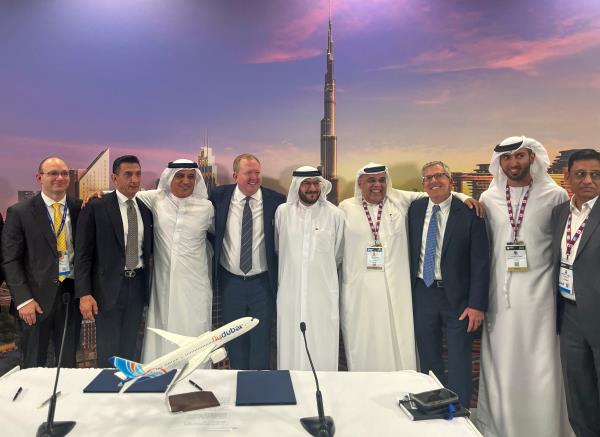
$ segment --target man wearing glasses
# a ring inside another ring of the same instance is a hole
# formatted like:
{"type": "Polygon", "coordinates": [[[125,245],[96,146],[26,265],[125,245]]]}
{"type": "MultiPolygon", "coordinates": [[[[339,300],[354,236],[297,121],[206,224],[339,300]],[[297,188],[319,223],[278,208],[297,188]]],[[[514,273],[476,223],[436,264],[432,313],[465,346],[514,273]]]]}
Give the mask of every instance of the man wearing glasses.
{"type": "Polygon", "coordinates": [[[432,371],[443,381],[446,386],[458,394],[461,404],[468,408],[470,403],[472,382],[471,367],[471,351],[472,335],[482,324],[488,303],[489,275],[489,248],[485,222],[461,201],[451,195],[452,181],[448,167],[441,160],[424,164],[422,171],[423,186],[428,196],[412,202],[409,211],[409,233],[415,333],[422,373],[432,371]],[[448,375],[446,380],[442,356],[442,331],[446,333],[448,352],[448,375]]]}
{"type": "Polygon", "coordinates": [[[36,177],[42,192],[28,200],[11,206],[8,210],[2,238],[3,265],[7,284],[12,295],[11,312],[18,317],[21,334],[20,347],[22,368],[46,366],[47,350],[51,338],[58,357],[65,318],[65,306],[62,299],[62,294],[71,294],[69,317],[64,346],[62,365],[66,367],[75,367],[75,356],[78,342],[81,316],[77,310],[78,304],[72,298],[74,287],[73,275],[74,235],[82,201],[67,196],[66,192],[70,182],[69,169],[65,161],[57,157],[48,157],[40,163],[36,177]]]}
{"type": "Polygon", "coordinates": [[[600,289],[598,271],[600,256],[600,205],[597,200],[600,193],[600,153],[592,149],[581,149],[569,156],[567,180],[574,194],[571,200],[555,207],[552,212],[553,248],[558,307],[558,330],[560,334],[560,349],[568,412],[570,424],[578,437],[600,436],[600,391],[599,386],[600,364],[600,324],[597,319],[600,312],[600,289]]]}

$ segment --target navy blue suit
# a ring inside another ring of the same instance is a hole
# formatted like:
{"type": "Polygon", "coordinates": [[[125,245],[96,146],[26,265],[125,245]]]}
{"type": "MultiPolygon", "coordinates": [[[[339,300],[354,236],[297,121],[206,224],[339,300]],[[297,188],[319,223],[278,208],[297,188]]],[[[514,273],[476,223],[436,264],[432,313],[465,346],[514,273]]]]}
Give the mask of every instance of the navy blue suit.
{"type": "Polygon", "coordinates": [[[451,389],[457,393],[462,403],[468,407],[471,396],[471,346],[472,336],[467,331],[468,319],[458,320],[463,311],[468,307],[487,312],[489,289],[489,244],[484,220],[480,218],[461,201],[453,197],[451,203],[445,229],[441,252],[441,263],[442,284],[434,285],[428,288],[422,280],[417,277],[418,273],[424,223],[429,198],[423,198],[413,202],[409,210],[409,231],[415,334],[422,372],[427,373],[431,370],[451,389]],[[445,329],[448,348],[448,379],[444,378],[444,372],[441,352],[442,346],[442,328],[445,329]]]}
{"type": "Polygon", "coordinates": [[[277,207],[285,201],[285,196],[269,189],[261,187],[262,194],[263,216],[267,271],[263,273],[249,278],[235,275],[224,269],[220,263],[230,204],[236,185],[232,184],[213,188],[210,197],[215,209],[214,257],[213,267],[214,289],[222,297],[223,323],[228,323],[238,318],[246,316],[257,317],[261,322],[251,332],[227,344],[231,367],[237,369],[268,369],[270,360],[270,342],[278,275],[278,262],[274,244],[274,218],[277,207]]]}

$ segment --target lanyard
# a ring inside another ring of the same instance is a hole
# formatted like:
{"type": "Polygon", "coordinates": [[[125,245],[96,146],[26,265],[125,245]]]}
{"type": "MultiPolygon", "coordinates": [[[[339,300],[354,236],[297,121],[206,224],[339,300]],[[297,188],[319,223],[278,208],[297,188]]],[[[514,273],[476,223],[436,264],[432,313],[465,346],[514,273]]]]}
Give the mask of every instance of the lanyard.
{"type": "Polygon", "coordinates": [[[516,224],[515,222],[514,215],[511,201],[510,190],[508,183],[507,182],[506,189],[506,199],[509,218],[511,226],[513,230],[513,239],[516,244],[518,235],[521,226],[530,191],[532,185],[532,181],[531,181],[524,196],[520,206],[518,216],[516,224]]]}
{"type": "Polygon", "coordinates": [[[573,237],[571,237],[572,212],[570,212],[568,218],[567,222],[566,239],[566,250],[567,260],[569,259],[572,249],[575,244],[583,232],[587,223],[589,216],[585,219],[578,229],[573,237]]]}
{"type": "Polygon", "coordinates": [[[54,222],[53,218],[51,217],[47,207],[46,208],[46,212],[52,229],[57,239],[60,235],[64,228],[66,222],[67,210],[67,205],[65,204],[63,208],[63,211],[61,223],[60,223],[58,231],[55,229],[54,222]]]}
{"type": "Polygon", "coordinates": [[[376,246],[380,246],[379,235],[379,231],[382,213],[383,205],[383,201],[378,204],[378,209],[376,225],[374,225],[366,202],[363,200],[362,204],[373,235],[376,246]]]}

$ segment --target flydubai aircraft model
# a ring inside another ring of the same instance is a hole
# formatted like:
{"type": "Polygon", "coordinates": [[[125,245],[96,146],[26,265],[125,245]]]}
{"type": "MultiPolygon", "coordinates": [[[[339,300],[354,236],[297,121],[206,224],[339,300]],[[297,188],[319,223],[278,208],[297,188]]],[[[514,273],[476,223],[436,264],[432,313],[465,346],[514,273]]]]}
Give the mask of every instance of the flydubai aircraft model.
{"type": "Polygon", "coordinates": [[[192,373],[198,366],[209,360],[213,363],[219,362],[226,358],[227,353],[223,346],[228,342],[246,333],[252,329],[259,323],[258,319],[250,317],[243,317],[211,332],[207,332],[197,337],[184,336],[153,328],[147,328],[169,341],[179,346],[179,348],[160,357],[148,363],[144,364],[118,357],[110,357],[110,361],[118,371],[114,374],[125,382],[119,392],[122,393],[135,382],[158,377],[183,364],[183,367],[177,376],[171,383],[167,392],[180,380],[192,373]]]}

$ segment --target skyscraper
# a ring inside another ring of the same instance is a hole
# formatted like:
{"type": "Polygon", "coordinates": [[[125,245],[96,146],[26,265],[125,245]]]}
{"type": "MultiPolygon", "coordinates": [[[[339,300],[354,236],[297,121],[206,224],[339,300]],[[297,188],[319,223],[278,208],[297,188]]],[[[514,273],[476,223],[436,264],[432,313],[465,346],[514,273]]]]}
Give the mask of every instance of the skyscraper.
{"type": "Polygon", "coordinates": [[[98,155],[87,168],[83,174],[79,178],[79,199],[86,199],[93,193],[97,191],[101,191],[110,189],[110,164],[109,149],[107,148],[98,155]]]}
{"type": "Polygon", "coordinates": [[[202,175],[206,185],[209,196],[210,195],[212,188],[217,185],[217,172],[216,161],[213,152],[212,148],[208,144],[208,135],[209,134],[205,133],[204,144],[201,148],[198,157],[198,163],[199,169],[202,175]]]}
{"type": "Polygon", "coordinates": [[[333,68],[333,46],[331,16],[331,11],[329,18],[328,45],[326,59],[326,64],[327,70],[325,74],[324,97],[324,116],[321,122],[321,165],[319,167],[323,177],[332,183],[332,190],[328,196],[328,200],[337,205],[339,201],[339,194],[337,172],[337,138],[335,129],[336,109],[336,105],[335,82],[333,68]]]}

